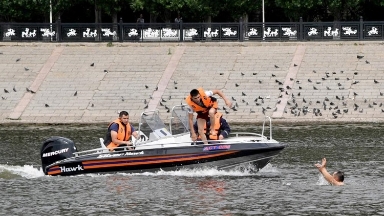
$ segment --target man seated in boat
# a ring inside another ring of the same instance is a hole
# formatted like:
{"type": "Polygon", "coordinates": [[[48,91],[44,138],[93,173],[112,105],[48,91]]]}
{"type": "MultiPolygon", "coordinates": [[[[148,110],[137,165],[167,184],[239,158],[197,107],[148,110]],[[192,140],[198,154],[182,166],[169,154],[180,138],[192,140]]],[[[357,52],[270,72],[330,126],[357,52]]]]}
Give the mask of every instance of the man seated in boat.
{"type": "MultiPolygon", "coordinates": [[[[139,134],[129,122],[129,115],[127,111],[121,111],[118,118],[109,124],[108,131],[104,140],[104,143],[109,150],[112,151],[117,147],[132,146],[132,142],[130,140],[132,134],[137,140],[139,138],[139,134]]],[[[133,150],[133,147],[128,147],[129,150],[133,150]]]]}
{"type": "MultiPolygon", "coordinates": [[[[217,132],[215,136],[211,135],[207,135],[207,136],[209,139],[210,140],[223,140],[223,139],[228,137],[231,131],[230,127],[226,120],[226,119],[223,118],[222,113],[218,112],[215,115],[215,121],[214,130],[217,132]]],[[[209,118],[206,122],[203,133],[207,133],[207,128],[210,128],[211,124],[210,125],[210,120],[209,118]]],[[[197,121],[194,124],[194,131],[196,131],[198,130],[197,121]]],[[[198,138],[196,139],[199,141],[201,141],[201,137],[197,134],[198,138]]]]}
{"type": "Polygon", "coordinates": [[[204,132],[204,128],[208,119],[211,123],[209,134],[213,136],[217,136],[217,131],[214,130],[215,120],[215,115],[217,111],[218,106],[217,99],[211,96],[216,94],[220,96],[225,102],[227,106],[231,107],[232,104],[231,101],[226,98],[222,91],[218,90],[206,91],[202,88],[194,89],[190,92],[188,97],[186,98],[186,102],[189,106],[189,127],[191,130],[191,137],[192,141],[197,141],[197,135],[196,131],[193,127],[193,113],[196,112],[197,114],[197,119],[198,133],[200,136],[202,141],[206,144],[208,144],[206,136],[204,132]]]}
{"type": "Polygon", "coordinates": [[[344,173],[340,171],[337,171],[332,174],[331,176],[330,172],[329,174],[326,168],[326,158],[323,158],[321,164],[319,163],[315,164],[315,165],[323,176],[331,185],[340,186],[344,185],[344,173]]]}

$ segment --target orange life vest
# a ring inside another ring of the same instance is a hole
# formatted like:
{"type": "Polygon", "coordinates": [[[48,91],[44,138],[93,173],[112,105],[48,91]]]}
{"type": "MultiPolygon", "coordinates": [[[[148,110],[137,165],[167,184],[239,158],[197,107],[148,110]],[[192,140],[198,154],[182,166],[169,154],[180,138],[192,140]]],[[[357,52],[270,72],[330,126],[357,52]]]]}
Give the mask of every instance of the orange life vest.
{"type": "MultiPolygon", "coordinates": [[[[131,135],[131,126],[129,123],[126,125],[123,124],[120,120],[121,119],[116,119],[116,120],[110,123],[108,128],[108,130],[113,123],[117,123],[119,126],[117,134],[117,139],[123,141],[127,141],[130,139],[131,135]]],[[[112,150],[120,145],[118,144],[116,144],[111,141],[107,146],[108,149],[112,150]]]]}
{"type": "Polygon", "coordinates": [[[186,103],[190,106],[191,106],[194,112],[199,112],[203,113],[208,112],[209,109],[212,108],[212,107],[217,109],[218,105],[216,100],[212,100],[212,98],[211,97],[206,95],[204,90],[201,88],[196,89],[198,90],[200,95],[203,106],[201,106],[197,104],[194,102],[193,101],[190,95],[186,98],[186,103]]]}
{"type": "MultiPolygon", "coordinates": [[[[219,132],[220,126],[221,128],[221,124],[220,120],[222,116],[222,113],[218,112],[216,112],[215,117],[215,122],[214,129],[217,133],[217,135],[215,136],[209,135],[209,139],[212,140],[218,140],[220,135],[219,132]]],[[[206,135],[207,131],[207,124],[205,124],[204,128],[204,132],[206,135]]],[[[199,134],[198,138],[200,138],[201,139],[199,134]]]]}

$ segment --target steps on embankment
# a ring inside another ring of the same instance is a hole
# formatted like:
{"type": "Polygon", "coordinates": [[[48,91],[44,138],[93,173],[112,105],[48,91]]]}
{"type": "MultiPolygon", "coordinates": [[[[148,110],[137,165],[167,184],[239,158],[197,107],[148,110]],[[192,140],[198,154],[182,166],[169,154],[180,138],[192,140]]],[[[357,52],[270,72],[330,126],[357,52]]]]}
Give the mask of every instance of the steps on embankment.
{"type": "MultiPolygon", "coordinates": [[[[234,97],[237,111],[229,109],[225,117],[231,122],[259,122],[265,115],[272,116],[275,122],[384,122],[384,116],[384,90],[384,77],[383,66],[384,44],[380,42],[261,42],[225,43],[221,42],[201,43],[114,43],[113,48],[104,43],[0,43],[0,86],[1,90],[0,111],[0,123],[90,123],[109,122],[117,117],[117,111],[128,110],[132,122],[137,122],[140,115],[146,105],[144,99],[148,102],[149,109],[159,109],[163,117],[169,119],[167,109],[159,103],[170,107],[181,104],[192,88],[220,89],[230,98],[234,97]],[[37,93],[26,92],[26,87],[37,93]],[[356,55],[363,55],[363,59],[358,59],[356,55]],[[6,89],[10,93],[5,93],[2,89],[6,89]]],[[[224,102],[220,98],[219,103],[220,108],[224,107],[224,102]]]]}

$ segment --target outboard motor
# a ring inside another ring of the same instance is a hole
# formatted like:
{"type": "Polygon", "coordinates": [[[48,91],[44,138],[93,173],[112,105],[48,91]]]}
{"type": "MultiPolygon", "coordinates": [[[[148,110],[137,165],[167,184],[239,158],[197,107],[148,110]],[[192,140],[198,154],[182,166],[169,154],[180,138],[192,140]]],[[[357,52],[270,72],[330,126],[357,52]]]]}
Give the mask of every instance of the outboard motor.
{"type": "Polygon", "coordinates": [[[54,136],[46,140],[43,144],[41,150],[41,154],[42,168],[45,174],[47,174],[46,170],[45,168],[49,165],[57,161],[72,157],[74,156],[73,153],[75,153],[76,149],[75,145],[73,141],[67,138],[63,137],[54,136]]]}

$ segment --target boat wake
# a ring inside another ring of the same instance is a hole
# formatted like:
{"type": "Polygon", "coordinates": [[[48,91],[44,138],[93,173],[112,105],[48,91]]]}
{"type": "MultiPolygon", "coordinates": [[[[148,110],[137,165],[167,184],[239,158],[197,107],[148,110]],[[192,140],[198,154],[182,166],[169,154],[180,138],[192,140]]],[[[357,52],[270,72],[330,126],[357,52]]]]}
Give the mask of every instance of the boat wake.
{"type": "MultiPolygon", "coordinates": [[[[199,168],[184,168],[179,170],[173,171],[166,171],[162,170],[155,172],[133,173],[126,173],[122,172],[116,174],[127,176],[138,176],[142,175],[147,176],[172,176],[195,177],[209,177],[232,176],[253,176],[260,175],[264,176],[266,174],[272,173],[277,174],[275,173],[280,173],[276,168],[269,164],[262,169],[257,171],[254,165],[248,164],[244,164],[239,166],[238,166],[228,170],[219,170],[215,167],[207,168],[209,167],[199,168]]],[[[110,174],[100,174],[103,176],[108,175],[112,175],[110,174]]],[[[94,174],[87,174],[90,175],[96,175],[94,174]]]]}
{"type": "Polygon", "coordinates": [[[28,179],[41,177],[45,175],[44,174],[40,167],[35,167],[31,165],[16,166],[0,164],[0,179],[7,179],[24,178],[28,178],[28,179]]]}
{"type": "MultiPolygon", "coordinates": [[[[120,173],[97,174],[95,173],[79,175],[80,176],[90,176],[90,177],[118,175],[131,176],[143,175],[144,176],[173,176],[196,177],[208,177],[231,176],[249,176],[275,174],[280,172],[276,168],[269,164],[262,169],[257,172],[254,166],[250,164],[246,164],[233,168],[229,170],[219,170],[215,167],[209,168],[199,168],[183,169],[175,171],[167,171],[161,170],[157,172],[131,173],[119,172],[120,173]]],[[[0,179],[6,179],[25,178],[30,179],[37,178],[45,176],[43,172],[40,167],[29,165],[17,166],[0,164],[0,179]]]]}

